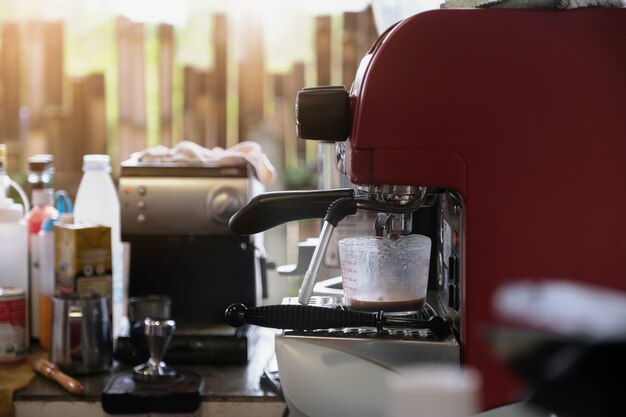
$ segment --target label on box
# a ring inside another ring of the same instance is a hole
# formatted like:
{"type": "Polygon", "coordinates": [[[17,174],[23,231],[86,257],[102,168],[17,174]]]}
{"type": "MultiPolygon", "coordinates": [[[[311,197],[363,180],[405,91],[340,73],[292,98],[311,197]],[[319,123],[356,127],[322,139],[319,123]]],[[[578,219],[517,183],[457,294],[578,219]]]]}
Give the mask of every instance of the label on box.
{"type": "Polygon", "coordinates": [[[103,294],[109,296],[110,299],[112,295],[112,275],[99,275],[97,276],[87,276],[77,277],[76,282],[76,292],[79,294],[84,294],[88,293],[97,294],[103,294]]]}
{"type": "Polygon", "coordinates": [[[56,224],[55,229],[55,268],[56,290],[60,292],[67,292],[103,294],[112,297],[112,267],[111,244],[111,228],[105,226],[81,224],[56,224]]]}

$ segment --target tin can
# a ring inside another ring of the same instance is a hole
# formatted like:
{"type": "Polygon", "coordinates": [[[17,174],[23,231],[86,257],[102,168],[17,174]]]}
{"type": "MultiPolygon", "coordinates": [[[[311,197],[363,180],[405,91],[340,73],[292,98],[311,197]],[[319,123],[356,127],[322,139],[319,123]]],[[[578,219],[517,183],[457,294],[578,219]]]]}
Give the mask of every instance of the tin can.
{"type": "Polygon", "coordinates": [[[25,291],[17,288],[9,287],[0,287],[0,365],[12,364],[22,362],[26,359],[27,340],[26,323],[26,302],[25,291]]]}

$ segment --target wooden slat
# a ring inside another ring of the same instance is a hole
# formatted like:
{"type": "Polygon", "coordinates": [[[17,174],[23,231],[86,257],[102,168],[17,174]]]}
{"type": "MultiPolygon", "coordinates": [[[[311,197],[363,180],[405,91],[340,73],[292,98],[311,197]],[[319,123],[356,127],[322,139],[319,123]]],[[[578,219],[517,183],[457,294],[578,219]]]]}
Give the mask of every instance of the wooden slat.
{"type": "Polygon", "coordinates": [[[63,89],[64,75],[63,71],[64,65],[64,51],[63,38],[64,26],[62,22],[46,22],[44,26],[44,63],[45,67],[44,82],[44,86],[45,106],[59,106],[63,104],[63,89]]]}
{"type": "Polygon", "coordinates": [[[197,91],[196,84],[195,69],[192,67],[187,65],[183,67],[183,107],[182,136],[184,140],[190,140],[196,136],[194,117],[194,108],[195,98],[197,91]]]}
{"type": "Polygon", "coordinates": [[[267,93],[273,95],[273,105],[270,111],[267,112],[263,129],[252,139],[259,143],[265,153],[272,163],[278,175],[275,176],[273,184],[266,186],[267,191],[272,191],[284,189],[286,183],[285,168],[285,146],[284,135],[285,129],[284,106],[284,100],[285,74],[268,74],[267,93]]]}
{"type": "Polygon", "coordinates": [[[343,14],[342,57],[342,84],[348,88],[350,87],[354,79],[358,63],[357,39],[358,35],[357,31],[358,27],[358,13],[352,12],[347,12],[343,14]]]}
{"type": "Polygon", "coordinates": [[[304,88],[305,72],[305,65],[301,62],[294,64],[291,70],[283,79],[283,98],[282,96],[284,123],[285,159],[288,163],[306,159],[306,146],[304,142],[296,138],[295,125],[295,99],[298,91],[304,88]]]}
{"type": "Polygon", "coordinates": [[[216,126],[217,145],[223,148],[227,147],[227,91],[228,39],[228,23],[226,15],[220,14],[216,14],[213,18],[214,25],[213,40],[213,44],[215,53],[214,60],[214,99],[216,126]]]}
{"type": "Polygon", "coordinates": [[[201,103],[197,104],[202,106],[201,112],[202,118],[203,139],[202,144],[209,149],[222,145],[226,141],[221,141],[217,134],[218,122],[216,108],[217,110],[216,89],[216,75],[214,70],[212,71],[207,71],[203,73],[205,88],[205,94],[201,103]]]}
{"type": "Polygon", "coordinates": [[[24,158],[30,155],[49,152],[50,145],[45,134],[45,129],[43,124],[44,112],[51,99],[53,105],[60,105],[62,101],[63,79],[63,59],[61,51],[62,33],[62,24],[39,21],[26,22],[24,29],[24,69],[27,82],[23,85],[25,97],[26,117],[22,117],[24,141],[24,158]]]}
{"type": "Polygon", "coordinates": [[[24,105],[28,112],[22,113],[23,159],[31,155],[45,153],[51,153],[52,143],[46,134],[45,119],[46,109],[50,106],[61,106],[63,102],[63,25],[59,22],[30,21],[24,25],[24,71],[26,82],[23,86],[25,98],[24,105]]]}
{"type": "Polygon", "coordinates": [[[158,35],[159,53],[158,76],[159,106],[159,119],[160,143],[165,146],[171,147],[173,143],[173,134],[172,130],[173,114],[172,106],[174,55],[175,50],[174,39],[174,29],[172,25],[160,24],[157,29],[158,35]]]}
{"type": "Polygon", "coordinates": [[[44,130],[49,142],[50,153],[54,156],[55,171],[54,188],[67,191],[71,198],[74,199],[82,174],[82,163],[83,157],[87,152],[89,140],[87,136],[86,119],[88,113],[86,98],[87,82],[84,77],[74,77],[69,80],[69,89],[68,100],[70,105],[67,111],[60,106],[48,106],[44,114],[44,130]]]}
{"type": "MultiPolygon", "coordinates": [[[[290,85],[291,90],[286,92],[286,100],[287,108],[290,109],[287,120],[287,130],[291,132],[295,136],[295,100],[298,92],[305,87],[305,64],[302,62],[298,62],[294,64],[291,76],[292,79],[290,85]]],[[[296,138],[297,150],[297,156],[298,160],[307,160],[306,140],[301,140],[296,138]]]]}
{"type": "Polygon", "coordinates": [[[196,71],[192,66],[185,66],[183,70],[183,139],[188,140],[194,140],[197,136],[195,120],[195,102],[198,91],[196,71]]]}
{"type": "Polygon", "coordinates": [[[204,146],[206,141],[207,121],[207,114],[209,110],[207,85],[208,79],[208,72],[205,70],[197,70],[194,73],[194,83],[196,91],[194,93],[194,98],[192,104],[192,108],[194,128],[195,135],[190,139],[199,144],[204,146]]]}
{"type": "Polygon", "coordinates": [[[119,98],[118,153],[119,162],[125,160],[134,152],[144,150],[147,145],[146,120],[146,106],[144,50],[144,25],[140,23],[134,23],[123,17],[118,17],[117,25],[118,63],[119,67],[118,84],[119,98]]]}
{"type": "Polygon", "coordinates": [[[85,100],[86,104],[85,125],[85,132],[87,140],[85,152],[91,154],[106,154],[108,150],[107,147],[107,129],[106,110],[105,87],[105,77],[103,73],[90,74],[85,81],[85,100]]]}
{"type": "Polygon", "coordinates": [[[316,73],[317,77],[316,86],[331,85],[331,16],[319,16],[315,18],[315,43],[316,73]]]}
{"type": "Polygon", "coordinates": [[[146,80],[145,57],[145,27],[143,23],[131,23],[129,30],[129,39],[131,52],[131,56],[133,67],[130,76],[133,82],[130,86],[132,91],[131,102],[132,104],[131,109],[132,119],[136,128],[145,129],[146,123],[146,80]]]}
{"type": "Polygon", "coordinates": [[[285,99],[285,80],[286,76],[283,74],[277,74],[275,75],[274,76],[274,94],[276,101],[281,101],[285,99]]]}
{"type": "MultiPolygon", "coordinates": [[[[28,21],[24,26],[22,48],[24,66],[22,68],[25,79],[23,86],[24,105],[28,111],[28,115],[26,123],[28,129],[40,127],[41,122],[45,105],[45,76],[46,64],[45,62],[44,23],[40,21],[28,21]]],[[[27,147],[31,145],[26,142],[27,147]]]]}
{"type": "Polygon", "coordinates": [[[0,142],[5,142],[9,140],[17,140],[19,133],[19,92],[18,88],[19,82],[19,29],[16,24],[6,24],[0,26],[0,142]]]}
{"type": "Polygon", "coordinates": [[[212,148],[218,145],[216,117],[214,100],[215,78],[213,71],[199,70],[188,66],[184,68],[184,138],[197,143],[208,148],[212,148]]]}
{"type": "Polygon", "coordinates": [[[132,102],[132,92],[129,85],[132,81],[131,76],[132,64],[130,44],[128,40],[130,21],[123,17],[116,18],[116,40],[118,63],[118,139],[117,148],[118,158],[121,162],[126,159],[128,155],[128,147],[127,142],[131,140],[132,125],[131,122],[132,116],[131,112],[132,102]]]}
{"type": "Polygon", "coordinates": [[[49,153],[55,156],[54,166],[57,172],[69,170],[76,165],[71,160],[70,153],[66,148],[70,143],[69,137],[64,130],[65,120],[67,117],[62,106],[51,106],[47,107],[44,113],[44,126],[45,134],[49,144],[49,153]]]}
{"type": "Polygon", "coordinates": [[[83,77],[74,77],[70,80],[71,102],[71,108],[67,122],[64,131],[66,138],[64,145],[65,148],[63,152],[67,152],[69,158],[66,166],[67,170],[74,171],[82,169],[82,157],[87,154],[89,139],[87,136],[87,122],[88,106],[86,90],[86,79],[83,77]]]}
{"type": "Polygon", "coordinates": [[[118,17],[116,21],[116,40],[118,63],[118,98],[119,102],[118,109],[118,118],[119,122],[129,123],[131,116],[131,91],[127,88],[121,87],[128,87],[132,63],[130,57],[131,52],[129,48],[128,35],[128,27],[131,23],[125,17],[118,17]]]}
{"type": "Polygon", "coordinates": [[[297,148],[295,132],[292,132],[288,125],[288,119],[294,116],[295,112],[290,107],[291,100],[287,101],[287,91],[290,91],[289,85],[292,79],[291,72],[286,74],[278,74],[274,76],[275,115],[276,123],[278,130],[278,135],[283,138],[283,142],[284,154],[282,158],[285,162],[290,163],[297,160],[297,148]]]}
{"type": "MultiPolygon", "coordinates": [[[[19,112],[21,104],[19,87],[21,83],[20,62],[20,33],[18,24],[8,23],[4,23],[1,28],[0,51],[0,85],[2,93],[0,96],[0,142],[5,143],[13,149],[13,143],[18,144],[19,142],[20,131],[19,112]]],[[[13,171],[17,169],[19,165],[18,161],[12,158],[7,161],[9,171],[13,171]]]]}
{"type": "Polygon", "coordinates": [[[54,183],[55,189],[61,190],[65,190],[74,201],[76,193],[82,175],[82,156],[73,150],[75,132],[72,114],[67,112],[60,106],[47,106],[44,115],[44,126],[45,134],[49,144],[50,153],[54,156],[55,174],[54,183]]]}
{"type": "Polygon", "coordinates": [[[241,32],[242,39],[239,64],[239,80],[238,85],[239,107],[239,120],[238,137],[240,141],[248,139],[263,119],[264,115],[264,69],[263,40],[262,29],[258,21],[251,16],[246,16],[245,20],[245,30],[241,32]]]}

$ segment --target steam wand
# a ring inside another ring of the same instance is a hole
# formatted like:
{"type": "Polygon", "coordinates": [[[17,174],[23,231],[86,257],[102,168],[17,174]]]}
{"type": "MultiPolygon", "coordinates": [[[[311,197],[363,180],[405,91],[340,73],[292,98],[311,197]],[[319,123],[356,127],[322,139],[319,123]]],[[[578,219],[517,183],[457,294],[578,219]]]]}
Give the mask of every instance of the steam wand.
{"type": "Polygon", "coordinates": [[[308,305],[311,296],[315,285],[323,257],[330,240],[332,233],[338,222],[348,215],[355,214],[357,210],[357,204],[355,198],[342,198],[332,202],[327,211],[322,228],[317,246],[316,246],[310,262],[309,267],[305,273],[298,297],[298,302],[304,306],[308,305]]]}

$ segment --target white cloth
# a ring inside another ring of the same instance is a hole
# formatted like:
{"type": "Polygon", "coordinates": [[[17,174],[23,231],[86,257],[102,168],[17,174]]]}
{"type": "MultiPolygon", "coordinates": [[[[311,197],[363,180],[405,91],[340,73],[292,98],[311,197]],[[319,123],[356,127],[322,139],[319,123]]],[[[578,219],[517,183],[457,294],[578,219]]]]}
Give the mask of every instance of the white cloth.
{"type": "Polygon", "coordinates": [[[248,164],[252,166],[258,179],[265,185],[269,185],[275,180],[276,172],[274,167],[258,143],[250,141],[243,141],[227,149],[219,147],[209,149],[190,141],[181,141],[172,148],[160,145],[131,154],[130,160],[145,163],[157,163],[161,162],[185,164],[196,164],[226,166],[239,166],[248,164]]]}

